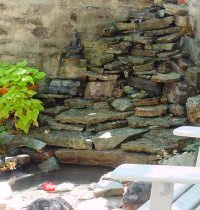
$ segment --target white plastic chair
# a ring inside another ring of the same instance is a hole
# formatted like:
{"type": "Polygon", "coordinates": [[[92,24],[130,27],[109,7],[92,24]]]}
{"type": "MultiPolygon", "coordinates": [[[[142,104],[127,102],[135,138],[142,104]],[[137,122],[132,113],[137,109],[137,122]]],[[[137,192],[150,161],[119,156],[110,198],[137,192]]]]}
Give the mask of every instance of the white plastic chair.
{"type": "MultiPolygon", "coordinates": [[[[126,164],[123,164],[116,168],[111,174],[111,178],[116,180],[123,181],[143,181],[152,182],[152,186],[150,200],[140,207],[138,210],[200,210],[200,152],[199,148],[198,159],[197,157],[196,167],[171,166],[157,165],[126,164]]],[[[200,128],[191,126],[183,126],[174,130],[174,135],[191,137],[200,138],[200,128]]]]}

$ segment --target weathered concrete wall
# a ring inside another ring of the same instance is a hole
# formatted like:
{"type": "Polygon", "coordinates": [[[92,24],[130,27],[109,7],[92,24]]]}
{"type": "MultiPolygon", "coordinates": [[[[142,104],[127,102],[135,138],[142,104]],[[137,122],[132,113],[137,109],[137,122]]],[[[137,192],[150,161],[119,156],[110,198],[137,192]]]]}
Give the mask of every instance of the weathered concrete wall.
{"type": "Polygon", "coordinates": [[[190,0],[189,7],[189,12],[192,24],[195,28],[197,33],[196,32],[196,37],[200,42],[200,1],[198,0],[190,0]]]}
{"type": "Polygon", "coordinates": [[[0,0],[0,60],[5,60],[15,62],[26,58],[30,63],[44,69],[51,76],[57,65],[57,54],[61,53],[66,45],[69,44],[73,30],[77,29],[80,33],[82,39],[88,39],[95,36],[98,25],[110,22],[117,19],[127,16],[129,10],[136,10],[151,1],[141,0],[61,0],[0,0]]]}

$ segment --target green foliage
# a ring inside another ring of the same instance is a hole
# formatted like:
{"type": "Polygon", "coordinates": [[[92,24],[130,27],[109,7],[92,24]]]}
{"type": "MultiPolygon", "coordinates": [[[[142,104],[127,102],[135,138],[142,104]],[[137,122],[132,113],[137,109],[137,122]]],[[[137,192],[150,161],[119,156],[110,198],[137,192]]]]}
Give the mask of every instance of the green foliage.
{"type": "Polygon", "coordinates": [[[14,65],[7,63],[0,63],[0,87],[8,88],[8,92],[0,97],[0,120],[4,120],[9,118],[9,116],[14,116],[16,129],[22,130],[27,134],[32,123],[36,127],[38,124],[37,120],[39,112],[44,109],[41,101],[32,97],[37,93],[35,91],[29,90],[29,86],[37,83],[45,77],[45,72],[39,72],[36,68],[28,67],[26,61],[18,63],[14,65]]]}

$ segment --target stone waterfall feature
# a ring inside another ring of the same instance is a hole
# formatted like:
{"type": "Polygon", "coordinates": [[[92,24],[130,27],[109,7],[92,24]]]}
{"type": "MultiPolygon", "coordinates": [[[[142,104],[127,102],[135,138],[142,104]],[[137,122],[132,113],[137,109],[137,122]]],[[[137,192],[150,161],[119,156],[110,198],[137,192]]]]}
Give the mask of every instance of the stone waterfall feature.
{"type": "Polygon", "coordinates": [[[190,139],[183,137],[175,137],[172,133],[173,128],[192,122],[198,122],[197,116],[190,114],[195,107],[200,106],[198,102],[199,83],[200,67],[195,65],[188,57],[188,53],[181,46],[180,28],[174,24],[174,16],[164,13],[162,8],[154,7],[141,12],[132,12],[127,19],[107,25],[99,26],[97,39],[89,41],[81,40],[77,31],[75,31],[72,40],[65,53],[60,56],[60,70],[54,78],[48,79],[45,85],[41,86],[41,92],[37,95],[44,103],[46,108],[40,116],[40,127],[32,130],[29,136],[44,142],[51,146],[43,153],[37,154],[31,151],[25,151],[36,159],[45,159],[47,154],[55,155],[60,162],[113,166],[123,163],[155,163],[158,159],[158,155],[162,155],[166,152],[171,155],[174,151],[181,151],[188,143],[190,139]]]}

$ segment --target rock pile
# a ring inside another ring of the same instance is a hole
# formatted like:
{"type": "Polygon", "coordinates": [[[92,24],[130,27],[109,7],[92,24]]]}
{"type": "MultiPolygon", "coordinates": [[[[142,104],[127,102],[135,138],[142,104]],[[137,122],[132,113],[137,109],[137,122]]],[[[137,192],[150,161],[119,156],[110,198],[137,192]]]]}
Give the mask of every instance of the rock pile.
{"type": "MultiPolygon", "coordinates": [[[[181,28],[175,19],[171,4],[165,4],[165,8],[157,6],[138,12],[131,12],[127,19],[120,20],[109,25],[100,26],[95,40],[81,40],[76,30],[72,40],[65,53],[59,56],[60,70],[54,78],[50,78],[45,85],[41,86],[41,91],[38,96],[43,100],[46,108],[40,116],[40,128],[32,130],[29,137],[43,142],[48,145],[53,146],[53,151],[51,155],[55,155],[61,162],[105,165],[114,166],[124,162],[135,163],[152,163],[157,161],[157,154],[162,155],[164,150],[171,154],[175,150],[182,150],[187,144],[189,138],[177,137],[173,136],[172,131],[174,127],[185,125],[188,121],[194,123],[199,122],[199,96],[196,96],[199,91],[199,77],[200,67],[190,60],[182,42],[189,42],[193,38],[187,37],[181,38],[180,32],[181,28]]],[[[29,150],[29,154],[40,159],[46,159],[45,152],[38,155],[29,150]]]]}

